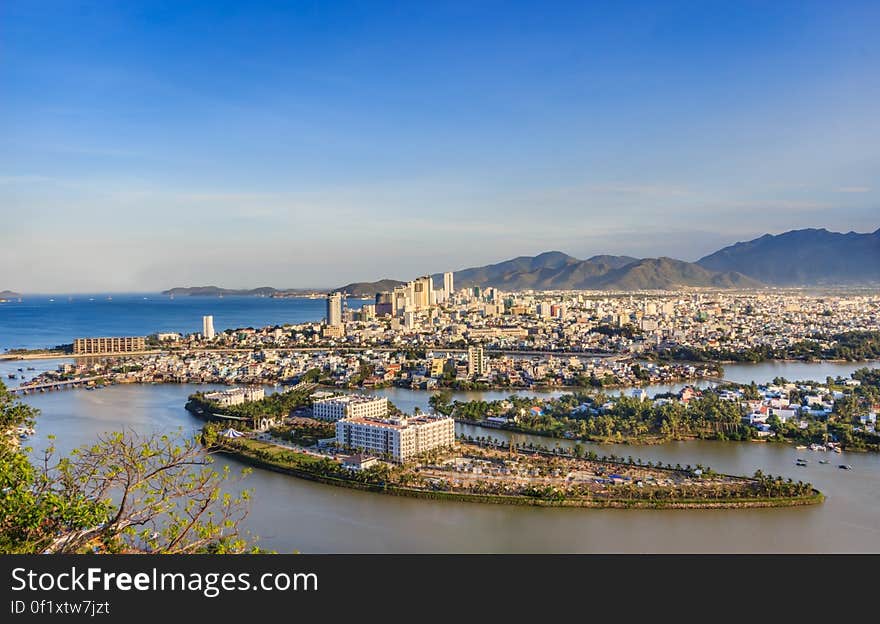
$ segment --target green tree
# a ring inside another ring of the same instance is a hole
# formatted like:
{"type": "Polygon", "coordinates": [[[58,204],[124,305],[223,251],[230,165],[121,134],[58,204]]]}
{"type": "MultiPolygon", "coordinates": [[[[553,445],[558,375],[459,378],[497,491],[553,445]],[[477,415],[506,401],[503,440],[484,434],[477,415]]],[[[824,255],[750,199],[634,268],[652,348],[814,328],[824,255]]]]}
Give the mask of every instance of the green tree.
{"type": "Polygon", "coordinates": [[[73,451],[68,457],[58,457],[52,444],[36,460],[29,457],[30,448],[20,448],[17,436],[9,435],[16,427],[33,423],[39,411],[16,400],[0,382],[0,420],[4,434],[0,440],[0,553],[78,553],[95,548],[101,552],[157,552],[161,553],[242,552],[249,547],[238,526],[247,513],[248,490],[238,495],[225,494],[221,486],[229,477],[229,468],[218,472],[211,467],[211,457],[195,439],[181,435],[141,435],[130,431],[105,434],[94,444],[73,451]]]}

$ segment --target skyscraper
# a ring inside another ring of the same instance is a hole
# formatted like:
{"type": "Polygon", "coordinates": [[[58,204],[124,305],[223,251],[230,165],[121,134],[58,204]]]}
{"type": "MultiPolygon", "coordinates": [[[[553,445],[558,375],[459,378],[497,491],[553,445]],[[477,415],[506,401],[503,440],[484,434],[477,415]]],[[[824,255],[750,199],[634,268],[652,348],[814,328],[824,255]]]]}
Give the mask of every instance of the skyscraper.
{"type": "Polygon", "coordinates": [[[454,280],[452,272],[445,272],[443,276],[445,296],[447,300],[450,298],[454,291],[454,280]]]}
{"type": "Polygon", "coordinates": [[[204,338],[209,340],[215,338],[215,332],[213,322],[213,315],[207,315],[203,317],[203,329],[202,334],[204,338]]]}
{"type": "Polygon", "coordinates": [[[375,312],[376,316],[393,315],[395,310],[394,306],[392,293],[388,292],[378,292],[375,296],[375,312]]]}
{"type": "Polygon", "coordinates": [[[412,303],[414,310],[419,311],[428,309],[432,304],[435,299],[433,292],[433,279],[429,276],[423,276],[408,284],[410,290],[412,303]]]}
{"type": "Polygon", "coordinates": [[[328,294],[326,302],[327,307],[326,314],[326,325],[333,327],[339,327],[343,325],[342,310],[343,294],[338,292],[328,294]]]}
{"type": "Polygon", "coordinates": [[[479,345],[473,345],[468,348],[468,376],[483,376],[487,371],[486,361],[484,354],[483,347],[479,345]]]}

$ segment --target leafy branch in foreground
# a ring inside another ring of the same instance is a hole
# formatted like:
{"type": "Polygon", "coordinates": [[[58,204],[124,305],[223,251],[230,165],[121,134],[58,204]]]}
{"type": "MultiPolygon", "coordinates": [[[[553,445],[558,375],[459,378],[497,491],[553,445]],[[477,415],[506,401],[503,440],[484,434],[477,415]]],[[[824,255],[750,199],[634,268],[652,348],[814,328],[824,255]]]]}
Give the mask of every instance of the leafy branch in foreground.
{"type": "MultiPolygon", "coordinates": [[[[0,442],[0,552],[76,553],[91,550],[102,552],[154,552],[174,554],[205,552],[235,553],[248,551],[248,544],[239,527],[248,512],[249,490],[229,494],[230,469],[214,470],[211,457],[196,440],[179,432],[169,435],[147,434],[128,431],[102,434],[95,444],[74,450],[69,457],[56,458],[56,449],[51,445],[38,460],[30,458],[14,437],[5,434],[0,442]]],[[[4,428],[32,421],[38,411],[16,401],[0,382],[0,423],[4,428]]]]}

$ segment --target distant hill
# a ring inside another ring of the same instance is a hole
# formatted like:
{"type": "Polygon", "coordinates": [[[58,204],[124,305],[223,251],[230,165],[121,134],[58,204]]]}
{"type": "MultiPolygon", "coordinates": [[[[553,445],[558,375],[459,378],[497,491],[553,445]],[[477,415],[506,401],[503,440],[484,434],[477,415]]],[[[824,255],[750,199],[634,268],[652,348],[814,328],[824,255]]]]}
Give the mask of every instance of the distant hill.
{"type": "Polygon", "coordinates": [[[606,264],[612,268],[618,268],[630,264],[639,260],[638,258],[627,256],[599,255],[588,258],[587,261],[589,262],[606,264]]]}
{"type": "Polygon", "coordinates": [[[523,257],[489,266],[455,272],[455,287],[492,286],[508,290],[622,290],[667,289],[680,287],[751,288],[762,286],[759,282],[735,273],[717,273],[694,264],[668,258],[650,259],[638,259],[626,256],[594,256],[586,260],[580,260],[554,251],[531,258],[523,257]]]}
{"type": "Polygon", "coordinates": [[[374,282],[358,282],[345,285],[333,290],[344,292],[353,297],[368,297],[375,296],[377,292],[391,291],[396,287],[405,284],[405,282],[391,279],[384,279],[374,282]]]}
{"type": "Polygon", "coordinates": [[[9,299],[18,298],[22,296],[21,294],[10,290],[4,290],[0,292],[0,299],[9,299]]]}
{"type": "Polygon", "coordinates": [[[590,288],[599,289],[626,290],[671,289],[679,287],[744,288],[762,288],[762,283],[735,271],[717,272],[706,269],[696,264],[663,257],[654,259],[643,259],[608,272],[592,280],[590,288]]]}
{"type": "Polygon", "coordinates": [[[851,285],[880,283],[880,229],[872,233],[843,233],[831,232],[825,229],[804,229],[786,232],[778,235],[768,234],[747,242],[739,242],[700,259],[697,264],[713,271],[735,271],[769,284],[783,286],[818,285],[851,285]]]}
{"type": "MultiPolygon", "coordinates": [[[[533,287],[527,284],[533,279],[537,280],[538,274],[543,272],[547,275],[578,263],[582,261],[558,251],[548,251],[533,257],[523,256],[486,266],[465,269],[454,272],[455,287],[490,286],[512,289],[511,281],[521,285],[519,289],[533,287]]],[[[442,274],[434,275],[435,283],[442,283],[442,274]]]]}
{"type": "MultiPolygon", "coordinates": [[[[735,271],[716,272],[695,264],[669,258],[639,259],[627,256],[596,255],[584,261],[558,251],[551,251],[534,256],[522,256],[494,264],[464,269],[454,272],[455,288],[494,287],[509,291],[532,290],[637,290],[670,289],[682,287],[733,288],[758,288],[764,285],[735,271]]],[[[358,296],[371,296],[380,291],[389,291],[405,282],[387,279],[379,281],[349,284],[336,289],[358,296]]],[[[432,275],[436,287],[442,287],[442,273],[432,275]]]]}

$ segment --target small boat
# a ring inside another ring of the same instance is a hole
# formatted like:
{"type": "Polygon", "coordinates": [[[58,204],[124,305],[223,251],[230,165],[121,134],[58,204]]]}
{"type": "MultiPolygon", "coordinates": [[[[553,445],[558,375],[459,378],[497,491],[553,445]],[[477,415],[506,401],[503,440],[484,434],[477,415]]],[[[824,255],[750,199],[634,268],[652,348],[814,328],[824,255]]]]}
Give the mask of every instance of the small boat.
{"type": "Polygon", "coordinates": [[[35,370],[35,367],[27,367],[28,372],[29,371],[31,371],[35,370]]]}
{"type": "Polygon", "coordinates": [[[851,470],[853,468],[849,465],[847,465],[843,464],[838,466],[839,469],[847,470],[851,470]]]}
{"type": "Polygon", "coordinates": [[[16,377],[16,375],[14,373],[10,373],[6,376],[10,379],[15,379],[16,377]]]}
{"type": "Polygon", "coordinates": [[[830,462],[828,461],[829,460],[823,459],[818,461],[819,464],[827,464],[830,462]]]}
{"type": "Polygon", "coordinates": [[[839,447],[835,447],[834,450],[834,452],[839,454],[842,453],[842,449],[839,447]]]}
{"type": "Polygon", "coordinates": [[[798,450],[806,450],[807,448],[807,446],[803,445],[799,445],[795,447],[797,451],[798,450]]]}

